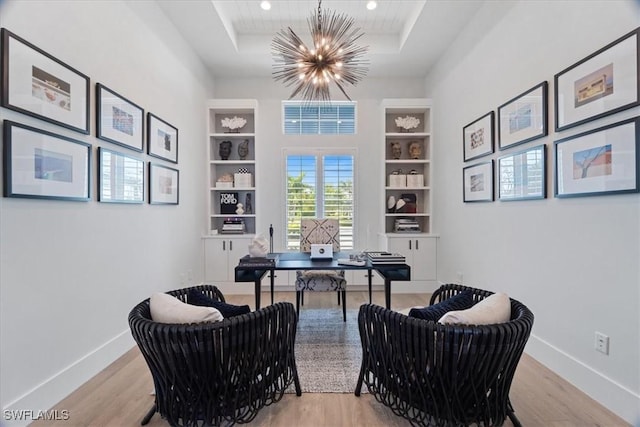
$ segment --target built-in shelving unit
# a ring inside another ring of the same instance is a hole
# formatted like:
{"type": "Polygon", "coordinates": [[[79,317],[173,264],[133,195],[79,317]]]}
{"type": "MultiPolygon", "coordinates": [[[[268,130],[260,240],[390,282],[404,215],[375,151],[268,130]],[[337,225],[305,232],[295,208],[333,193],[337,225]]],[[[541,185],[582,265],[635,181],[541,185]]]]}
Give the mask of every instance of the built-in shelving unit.
{"type": "Polygon", "coordinates": [[[379,237],[379,245],[380,249],[403,254],[411,268],[411,283],[407,285],[414,291],[429,291],[435,289],[436,283],[437,237],[433,232],[432,203],[432,158],[433,150],[432,127],[432,105],[429,99],[387,99],[382,102],[382,118],[384,125],[383,145],[384,197],[381,208],[384,230],[379,237]],[[396,124],[396,119],[408,118],[420,120],[417,126],[410,129],[404,129],[396,124]]]}
{"type": "Polygon", "coordinates": [[[403,219],[414,220],[419,227],[419,232],[426,233],[431,233],[431,157],[432,150],[431,127],[431,111],[430,102],[425,99],[411,99],[407,100],[384,100],[383,109],[385,127],[384,142],[384,156],[385,186],[384,224],[386,233],[393,233],[397,231],[395,225],[397,219],[403,219]],[[396,125],[396,118],[414,117],[420,121],[416,128],[405,130],[396,125]],[[419,154],[415,154],[409,149],[413,146],[419,147],[419,154]],[[405,199],[405,204],[401,206],[397,201],[405,199]],[[395,200],[393,206],[388,205],[395,200]]]}
{"type": "Polygon", "coordinates": [[[255,128],[257,109],[257,100],[211,100],[208,105],[208,140],[207,144],[208,162],[208,213],[209,217],[208,226],[210,231],[217,230],[222,233],[225,219],[232,218],[244,221],[245,227],[245,233],[255,233],[256,227],[256,187],[255,183],[256,169],[256,133],[255,128]],[[237,214],[234,208],[232,212],[221,212],[221,197],[233,203],[230,194],[237,194],[235,202],[243,205],[244,212],[237,214]],[[238,117],[246,120],[246,124],[237,132],[233,132],[222,126],[222,119],[238,117]],[[221,144],[228,144],[224,141],[231,142],[231,148],[226,160],[220,150],[221,144]],[[248,154],[242,159],[238,149],[241,144],[248,148],[248,154]],[[232,179],[225,182],[221,181],[225,177],[232,179]]]}

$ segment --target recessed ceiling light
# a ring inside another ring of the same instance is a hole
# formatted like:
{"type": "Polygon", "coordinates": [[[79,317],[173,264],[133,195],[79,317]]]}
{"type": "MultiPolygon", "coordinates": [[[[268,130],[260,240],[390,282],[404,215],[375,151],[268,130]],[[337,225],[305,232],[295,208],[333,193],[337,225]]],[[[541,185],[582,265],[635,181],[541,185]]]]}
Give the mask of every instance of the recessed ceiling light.
{"type": "Polygon", "coordinates": [[[271,8],[271,3],[268,1],[262,1],[260,5],[260,7],[264,10],[270,10],[271,8]]]}
{"type": "Polygon", "coordinates": [[[375,1],[369,1],[366,6],[368,10],[373,10],[377,8],[377,2],[375,1]]]}

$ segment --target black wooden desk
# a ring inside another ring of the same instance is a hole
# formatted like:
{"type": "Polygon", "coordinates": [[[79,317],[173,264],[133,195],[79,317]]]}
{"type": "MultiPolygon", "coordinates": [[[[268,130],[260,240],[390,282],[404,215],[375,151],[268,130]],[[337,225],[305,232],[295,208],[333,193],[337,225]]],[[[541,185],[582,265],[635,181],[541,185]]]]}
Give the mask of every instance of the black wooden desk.
{"type": "MultiPolygon", "coordinates": [[[[372,265],[368,259],[364,266],[355,266],[338,264],[338,259],[349,258],[349,253],[335,253],[332,260],[311,260],[308,253],[292,252],[269,254],[269,256],[277,259],[274,267],[268,267],[239,264],[235,269],[235,282],[255,282],[255,303],[256,309],[260,309],[261,281],[265,275],[276,270],[368,270],[368,286],[370,303],[372,296],[372,272],[374,271],[384,279],[384,287],[386,308],[390,309],[391,293],[391,281],[411,281],[411,270],[409,265],[403,264],[372,265]]],[[[271,303],[274,304],[274,275],[270,274],[270,281],[271,303]]]]}

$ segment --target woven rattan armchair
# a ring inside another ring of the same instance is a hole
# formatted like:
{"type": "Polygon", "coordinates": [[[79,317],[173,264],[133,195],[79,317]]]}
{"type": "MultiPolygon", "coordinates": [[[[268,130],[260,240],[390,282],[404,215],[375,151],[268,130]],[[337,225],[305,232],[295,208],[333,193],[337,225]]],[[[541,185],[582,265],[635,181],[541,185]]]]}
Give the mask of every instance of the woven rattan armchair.
{"type": "MultiPolygon", "coordinates": [[[[507,415],[516,426],[520,425],[509,400],[509,392],[515,370],[531,331],[534,317],[531,311],[521,303],[511,298],[511,320],[505,323],[486,325],[453,325],[413,318],[375,305],[367,304],[360,307],[358,320],[363,352],[363,359],[355,394],[359,396],[363,382],[378,401],[391,408],[394,413],[407,419],[412,425],[454,427],[471,425],[488,426],[502,425],[507,415]]],[[[493,292],[452,284],[441,286],[432,296],[430,304],[442,301],[464,290],[471,290],[475,303],[493,292]]]]}
{"type": "MultiPolygon", "coordinates": [[[[173,426],[203,426],[251,422],[262,407],[280,400],[288,386],[294,383],[297,396],[301,394],[294,354],[294,349],[297,320],[295,309],[291,303],[281,302],[250,313],[225,319],[215,323],[181,324],[158,323],[151,320],[149,298],[133,308],[128,318],[131,331],[151,371],[155,388],[155,404],[142,421],[144,426],[156,411],[173,426]]],[[[224,296],[215,286],[204,285],[167,292],[186,303],[190,289],[197,289],[213,299],[224,302],[224,296]]]]}

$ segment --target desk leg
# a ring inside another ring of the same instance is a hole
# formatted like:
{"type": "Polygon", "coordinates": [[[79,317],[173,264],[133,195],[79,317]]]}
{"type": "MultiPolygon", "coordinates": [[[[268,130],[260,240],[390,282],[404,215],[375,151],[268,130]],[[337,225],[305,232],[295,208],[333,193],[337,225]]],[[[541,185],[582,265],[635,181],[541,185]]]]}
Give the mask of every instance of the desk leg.
{"type": "Polygon", "coordinates": [[[372,271],[370,268],[368,271],[368,284],[369,300],[370,305],[372,302],[372,271]]]}
{"type": "Polygon", "coordinates": [[[272,306],[274,303],[274,270],[270,270],[270,285],[271,301],[272,306]]]}
{"type": "Polygon", "coordinates": [[[384,288],[385,296],[385,304],[387,309],[390,309],[391,297],[390,289],[391,287],[391,280],[385,278],[384,288]]]}
{"type": "Polygon", "coordinates": [[[258,277],[255,281],[255,310],[256,310],[260,309],[261,289],[261,281],[258,277]]]}

